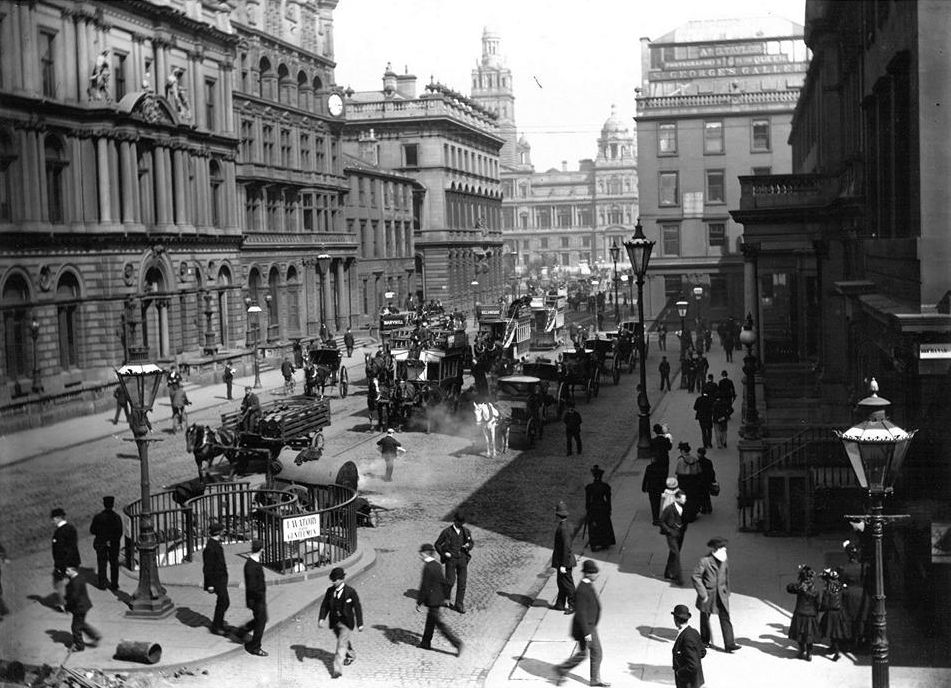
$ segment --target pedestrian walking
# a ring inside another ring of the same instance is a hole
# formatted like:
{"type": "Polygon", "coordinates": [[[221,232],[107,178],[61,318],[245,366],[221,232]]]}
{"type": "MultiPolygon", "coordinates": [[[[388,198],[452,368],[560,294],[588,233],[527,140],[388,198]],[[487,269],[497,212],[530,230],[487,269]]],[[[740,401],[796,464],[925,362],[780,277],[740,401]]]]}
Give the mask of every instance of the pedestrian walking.
{"type": "Polygon", "coordinates": [[[54,595],[54,607],[61,612],[65,611],[65,596],[67,581],[66,568],[71,567],[78,568],[81,564],[81,559],[78,547],[78,534],[76,528],[66,521],[65,512],[62,508],[58,507],[51,510],[51,517],[54,527],[52,538],[52,551],[53,565],[52,580],[54,595]]]}
{"type": "Polygon", "coordinates": [[[701,659],[706,656],[706,650],[702,643],[699,633],[688,624],[691,614],[686,605],[676,605],[671,613],[678,632],[672,649],[673,659],[673,668],[676,688],[703,688],[704,678],[701,659]]]}
{"type": "Polygon", "coordinates": [[[170,395],[172,411],[172,429],[175,434],[180,429],[185,429],[187,419],[185,407],[191,403],[187,396],[183,387],[179,385],[170,391],[170,395]]]}
{"type": "Polygon", "coordinates": [[[124,384],[120,381],[117,385],[113,393],[116,403],[116,408],[114,417],[112,421],[113,425],[118,424],[120,413],[122,413],[128,422],[130,411],[130,401],[124,384]]]}
{"type": "Polygon", "coordinates": [[[658,369],[660,376],[660,390],[663,391],[665,387],[665,383],[668,391],[671,389],[670,376],[671,366],[666,356],[662,356],[662,359],[659,365],[658,369]]]}
{"type": "Polygon", "coordinates": [[[690,444],[686,442],[679,442],[678,447],[680,454],[676,465],[675,472],[679,487],[686,495],[685,515],[687,522],[693,522],[696,518],[702,500],[701,493],[702,489],[701,480],[701,469],[698,458],[692,454],[690,444]]]}
{"type": "Polygon", "coordinates": [[[667,507],[674,503],[676,494],[679,489],[679,484],[676,477],[670,477],[666,479],[665,488],[661,495],[660,510],[661,515],[667,507]]]}
{"type": "Polygon", "coordinates": [[[343,666],[348,666],[355,661],[356,655],[352,643],[352,634],[355,629],[362,633],[364,627],[362,606],[356,590],[345,583],[346,575],[342,567],[334,567],[330,573],[331,584],[326,591],[318,615],[318,627],[322,628],[325,620],[329,620],[329,625],[336,637],[336,646],[331,677],[340,678],[343,666]]]}
{"type": "Polygon", "coordinates": [[[658,344],[658,348],[662,351],[666,351],[666,345],[667,329],[665,323],[660,323],[657,328],[658,344]]]}
{"type": "Polygon", "coordinates": [[[169,394],[176,388],[183,386],[183,380],[176,364],[172,364],[167,376],[167,386],[169,394]]]}
{"type": "Polygon", "coordinates": [[[294,383],[293,374],[295,371],[293,364],[285,357],[282,362],[281,367],[281,373],[284,380],[284,391],[285,395],[293,393],[294,389],[294,383]]]}
{"type": "Polygon", "coordinates": [[[702,383],[701,392],[708,395],[714,399],[718,396],[719,390],[717,383],[714,380],[714,376],[711,374],[707,374],[705,382],[702,383]]]}
{"type": "Polygon", "coordinates": [[[736,644],[729,609],[729,598],[730,594],[727,549],[728,542],[725,538],[715,537],[707,541],[708,554],[700,559],[692,574],[692,583],[698,595],[696,605],[700,612],[700,637],[706,647],[712,647],[712,638],[710,624],[710,615],[718,615],[723,641],[724,650],[729,654],[742,648],[736,644]]]}
{"type": "Polygon", "coordinates": [[[86,621],[86,617],[92,606],[84,581],[78,576],[78,570],[76,566],[67,566],[64,572],[67,582],[65,586],[65,610],[72,614],[71,632],[72,638],[71,652],[83,652],[86,645],[84,635],[92,639],[88,644],[96,648],[102,637],[101,633],[86,621]]]}
{"type": "Polygon", "coordinates": [[[226,362],[223,370],[222,379],[226,386],[226,396],[227,400],[233,400],[233,390],[232,392],[235,370],[230,362],[226,362]]]}
{"type": "Polygon", "coordinates": [[[348,327],[343,337],[344,343],[348,358],[352,357],[355,342],[354,337],[352,333],[351,328],[348,327]]]}
{"type": "Polygon", "coordinates": [[[118,590],[119,562],[119,554],[124,531],[121,517],[114,512],[115,497],[111,496],[103,496],[102,501],[104,509],[93,517],[90,527],[90,532],[94,537],[93,546],[97,556],[98,587],[104,590],[107,586],[114,591],[118,590]],[[107,584],[107,566],[110,574],[107,584]]]}
{"type": "Polygon", "coordinates": [[[659,525],[661,509],[660,508],[662,496],[664,492],[668,469],[667,462],[654,456],[651,462],[645,469],[642,484],[642,492],[647,493],[649,500],[653,525],[659,525]]]}
{"type": "Polygon", "coordinates": [[[678,585],[684,585],[680,559],[680,554],[688,525],[688,521],[685,517],[685,504],[687,500],[686,494],[681,490],[677,490],[674,495],[674,502],[664,509],[661,516],[660,531],[665,535],[668,548],[668,559],[665,567],[664,578],[673,581],[678,585]]]}
{"type": "Polygon", "coordinates": [[[705,391],[702,391],[700,396],[694,402],[693,408],[695,412],[695,417],[700,427],[702,438],[702,446],[705,448],[712,448],[713,412],[713,406],[714,398],[705,391]]]}
{"type": "Polygon", "coordinates": [[[261,645],[268,617],[267,613],[266,588],[263,568],[260,562],[263,543],[260,539],[253,539],[251,543],[251,552],[245,562],[244,569],[244,577],[246,604],[252,613],[252,618],[238,629],[239,636],[246,639],[244,647],[249,654],[264,657],[268,656],[267,652],[262,649],[261,645]],[[251,637],[247,638],[249,633],[251,637]]]}
{"type": "Polygon", "coordinates": [[[846,586],[841,580],[841,568],[827,568],[819,575],[825,584],[825,588],[820,598],[820,611],[822,615],[820,622],[820,635],[828,642],[832,661],[838,661],[841,655],[840,651],[843,646],[852,642],[852,623],[844,608],[843,599],[843,591],[846,586]]]}
{"type": "Polygon", "coordinates": [[[556,505],[555,514],[558,520],[555,532],[551,564],[556,570],[557,597],[553,609],[569,614],[574,613],[575,595],[575,587],[572,571],[576,564],[576,559],[571,549],[571,536],[567,522],[568,512],[567,507],[563,500],[556,505]]]}
{"type": "Polygon", "coordinates": [[[717,448],[726,448],[728,444],[728,431],[729,421],[733,412],[733,407],[728,399],[718,395],[714,399],[712,407],[712,416],[713,426],[717,448]]]}
{"type": "Polygon", "coordinates": [[[673,447],[670,433],[660,424],[654,424],[652,429],[655,434],[650,440],[650,450],[652,458],[660,460],[664,465],[665,478],[669,468],[669,453],[673,447]]]}
{"type": "Polygon", "coordinates": [[[420,547],[419,555],[424,563],[417,598],[416,610],[420,612],[424,605],[427,609],[427,616],[421,641],[418,647],[427,650],[433,649],[431,643],[436,628],[453,646],[457,652],[457,656],[461,655],[463,648],[463,643],[447,624],[440,614],[446,602],[446,580],[443,570],[436,558],[436,551],[434,545],[426,543],[420,547]]]}
{"type": "Polygon", "coordinates": [[[384,481],[391,482],[396,458],[398,453],[405,453],[405,449],[398,440],[395,439],[393,429],[388,429],[385,436],[377,442],[382,456],[385,463],[385,470],[384,481]]]}
{"type": "Polygon", "coordinates": [[[446,581],[446,596],[448,600],[452,595],[453,586],[456,588],[455,601],[452,608],[459,613],[466,614],[464,601],[467,584],[468,564],[471,558],[471,553],[474,543],[470,530],[465,525],[465,516],[461,511],[457,511],[454,515],[452,524],[443,530],[438,537],[434,546],[444,565],[446,581]]]}
{"type": "Polygon", "coordinates": [[[787,592],[796,595],[796,602],[787,637],[796,641],[798,645],[798,651],[797,658],[811,661],[813,644],[819,633],[818,616],[819,594],[815,587],[815,571],[807,565],[799,565],[798,582],[787,584],[787,592]]]}
{"type": "Polygon", "coordinates": [[[208,538],[203,551],[203,587],[205,591],[216,596],[216,602],[210,632],[216,635],[225,635],[227,631],[227,626],[225,622],[225,614],[230,606],[230,599],[228,591],[228,572],[223,549],[220,540],[224,528],[222,524],[215,522],[210,525],[208,538]]]}
{"type": "Polygon", "coordinates": [[[611,486],[602,480],[605,471],[595,464],[591,469],[593,481],[585,487],[586,505],[586,522],[590,547],[593,552],[609,548],[616,543],[615,536],[611,519],[612,503],[611,486]]]}
{"type": "Polygon", "coordinates": [[[700,466],[700,472],[698,492],[699,502],[698,511],[703,514],[712,514],[713,509],[712,506],[711,497],[719,493],[719,486],[717,482],[715,470],[712,462],[707,456],[706,449],[702,448],[698,448],[697,452],[698,462],[700,466]]]}
{"type": "Polygon", "coordinates": [[[572,456],[572,440],[574,440],[579,456],[582,452],[581,429],[582,419],[580,414],[575,407],[573,402],[568,401],[568,406],[563,415],[563,421],[565,426],[566,436],[566,450],[567,456],[572,456]]]}
{"type": "Polygon", "coordinates": [[[721,373],[721,378],[718,384],[718,396],[726,400],[730,405],[732,407],[737,395],[734,384],[728,375],[727,371],[723,370],[721,373]]]}
{"type": "Polygon", "coordinates": [[[571,631],[572,638],[578,643],[577,650],[565,661],[556,667],[558,685],[565,684],[567,673],[586,659],[590,653],[590,686],[611,686],[600,678],[600,670],[603,654],[597,628],[601,613],[601,605],[593,584],[597,578],[599,570],[595,562],[587,559],[582,566],[582,578],[578,586],[575,598],[575,613],[572,620],[571,631]]]}
{"type": "Polygon", "coordinates": [[[9,609],[3,597],[2,578],[2,567],[5,565],[10,563],[6,549],[3,546],[0,542],[0,620],[9,613],[9,609]]]}
{"type": "Polygon", "coordinates": [[[321,341],[326,341],[330,335],[329,330],[325,322],[321,321],[319,328],[319,334],[321,341]]]}

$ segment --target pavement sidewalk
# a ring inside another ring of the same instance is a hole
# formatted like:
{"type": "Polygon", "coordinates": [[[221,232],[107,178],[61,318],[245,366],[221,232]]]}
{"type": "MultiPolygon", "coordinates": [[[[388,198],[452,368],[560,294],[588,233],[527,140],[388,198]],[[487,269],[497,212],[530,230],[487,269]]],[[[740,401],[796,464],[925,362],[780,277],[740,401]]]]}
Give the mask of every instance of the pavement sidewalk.
{"type": "MultiPolygon", "coordinates": [[[[813,538],[779,538],[738,531],[736,513],[739,407],[737,402],[726,449],[708,449],[722,492],[714,501],[714,514],[704,515],[687,530],[682,557],[688,587],[679,587],[662,578],[667,555],[665,539],[652,524],[647,494],[640,492],[645,460],[636,460],[636,443],[607,479],[613,490],[613,522],[618,544],[606,552],[591,553],[580,535],[575,538],[575,553],[582,552],[574,580],[580,580],[580,563],[587,558],[595,559],[602,570],[596,584],[603,605],[599,631],[604,653],[601,677],[616,687],[674,685],[670,651],[676,634],[670,610],[683,603],[693,611],[691,626],[700,626],[689,576],[700,557],[707,553],[706,542],[715,535],[729,538],[731,614],[737,641],[744,648],[733,654],[725,653],[718,623],[713,619],[713,642],[719,649],[710,649],[702,663],[708,688],[746,684],[794,687],[832,685],[842,688],[866,688],[871,682],[869,657],[846,654],[836,664],[820,654],[809,663],[795,659],[795,644],[786,635],[795,597],[785,591],[786,584],[793,581],[800,562],[816,567],[842,563],[839,533],[813,538]]],[[[549,608],[556,596],[555,576],[551,576],[487,674],[485,687],[548,685],[556,678],[555,667],[572,653],[576,643],[570,638],[571,617],[549,608]]],[[[893,685],[935,688],[951,685],[951,669],[928,667],[927,633],[915,628],[896,602],[887,611],[893,658],[897,645],[921,643],[923,660],[890,667],[893,685]]],[[[694,449],[702,444],[692,408],[695,395],[679,389],[679,376],[652,412],[652,421],[670,424],[675,449],[671,454],[671,476],[676,465],[676,443],[687,440],[694,449]]],[[[715,379],[725,369],[741,393],[741,356],[728,363],[720,346],[708,355],[715,379]]],[[[588,685],[588,661],[569,673],[567,686],[588,685]]],[[[650,370],[649,395],[656,399],[655,370],[650,370]]],[[[930,657],[940,656],[941,648],[931,648],[930,657]]],[[[572,520],[579,521],[583,514],[572,514],[572,520]]]]}

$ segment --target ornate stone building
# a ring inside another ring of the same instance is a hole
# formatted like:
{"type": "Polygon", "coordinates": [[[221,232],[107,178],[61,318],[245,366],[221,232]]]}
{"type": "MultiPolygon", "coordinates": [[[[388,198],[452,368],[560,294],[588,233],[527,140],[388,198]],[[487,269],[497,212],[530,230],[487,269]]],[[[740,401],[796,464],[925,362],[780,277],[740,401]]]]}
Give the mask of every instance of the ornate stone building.
{"type": "Polygon", "coordinates": [[[489,111],[497,115],[499,132],[505,142],[499,154],[500,162],[504,168],[516,164],[518,146],[515,119],[515,99],[511,70],[506,66],[504,57],[501,51],[501,38],[497,32],[485,26],[482,38],[482,56],[475,69],[472,70],[472,100],[489,111]]]}
{"type": "Polygon", "coordinates": [[[0,356],[0,412],[8,429],[112,401],[105,386],[114,382],[113,368],[134,348],[161,362],[205,348],[232,349],[241,342],[244,310],[240,292],[242,239],[235,210],[235,158],[238,146],[231,106],[235,46],[238,39],[230,25],[227,5],[215,2],[120,3],[40,0],[0,4],[0,41],[5,49],[0,71],[0,303],[4,344],[0,356]]]}
{"type": "Polygon", "coordinates": [[[345,152],[359,158],[361,142],[374,130],[380,167],[416,179],[426,191],[425,196],[414,194],[414,245],[418,272],[415,279],[417,300],[439,299],[446,307],[472,312],[476,302],[495,301],[502,293],[501,232],[500,228],[499,151],[503,143],[495,115],[460,93],[438,83],[429,83],[422,94],[417,95],[416,77],[409,74],[398,75],[387,65],[382,90],[347,93],[343,146],[345,152]]]}

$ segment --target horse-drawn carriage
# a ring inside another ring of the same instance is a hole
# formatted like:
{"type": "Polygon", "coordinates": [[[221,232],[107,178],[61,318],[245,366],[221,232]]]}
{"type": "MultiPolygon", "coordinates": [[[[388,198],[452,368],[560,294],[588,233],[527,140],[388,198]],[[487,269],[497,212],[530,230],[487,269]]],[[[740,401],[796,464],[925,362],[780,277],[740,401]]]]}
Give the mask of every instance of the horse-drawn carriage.
{"type": "Polygon", "coordinates": [[[495,404],[502,415],[507,426],[504,430],[507,446],[529,448],[533,447],[537,438],[542,437],[544,421],[542,414],[540,379],[530,375],[514,375],[500,378],[497,383],[496,398],[495,404]]]}
{"type": "Polygon", "coordinates": [[[591,349],[600,373],[611,377],[615,386],[619,382],[621,370],[620,359],[618,352],[619,341],[616,336],[612,338],[611,333],[598,332],[594,338],[590,338],[585,341],[585,349],[591,349]]]}
{"type": "Polygon", "coordinates": [[[569,398],[573,399],[576,385],[584,391],[586,402],[590,402],[592,396],[598,396],[600,385],[600,368],[592,350],[588,349],[565,350],[562,354],[563,381],[567,387],[569,398]]]}
{"type": "Polygon", "coordinates": [[[479,329],[479,335],[490,341],[500,341],[503,357],[518,360],[529,352],[531,339],[532,316],[530,307],[521,300],[517,300],[507,308],[502,305],[490,306],[477,306],[477,314],[479,329]]]}
{"type": "Polygon", "coordinates": [[[565,312],[567,305],[567,293],[565,289],[556,289],[542,296],[531,297],[532,322],[531,345],[532,350],[548,350],[557,348],[560,344],[565,324],[565,312]]]}
{"type": "Polygon", "coordinates": [[[340,398],[346,398],[349,388],[349,376],[347,368],[342,362],[342,351],[336,348],[324,347],[311,347],[308,351],[308,359],[305,368],[305,395],[312,396],[317,392],[322,396],[328,386],[336,389],[340,398]]]}
{"type": "Polygon", "coordinates": [[[618,362],[619,368],[624,368],[629,374],[634,372],[638,361],[638,348],[635,343],[634,332],[620,327],[617,332],[612,332],[606,333],[608,337],[614,340],[615,344],[615,356],[618,362]]]}
{"type": "Polygon", "coordinates": [[[533,361],[527,361],[522,364],[522,374],[540,379],[539,396],[543,421],[556,420],[560,418],[570,398],[569,388],[564,378],[564,370],[562,365],[547,358],[538,357],[533,361]]]}

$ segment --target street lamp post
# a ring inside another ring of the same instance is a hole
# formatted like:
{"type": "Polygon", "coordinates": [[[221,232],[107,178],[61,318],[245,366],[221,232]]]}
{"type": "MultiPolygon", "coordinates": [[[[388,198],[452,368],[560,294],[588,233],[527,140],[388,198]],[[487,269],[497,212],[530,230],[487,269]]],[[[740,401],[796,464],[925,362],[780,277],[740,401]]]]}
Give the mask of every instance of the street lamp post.
{"type": "Polygon", "coordinates": [[[870,514],[845,516],[852,521],[859,520],[871,525],[874,548],[874,590],[871,614],[872,688],[889,688],[889,648],[886,631],[886,618],[883,561],[883,536],[886,522],[906,518],[908,515],[883,515],[884,498],[893,491],[893,484],[916,431],[908,432],[887,420],[885,413],[891,402],[877,396],[878,385],[873,377],[870,383],[871,395],[858,403],[858,408],[867,413],[867,419],[843,432],[835,432],[843,444],[860,486],[867,490],[871,503],[870,514]]]}
{"type": "Polygon", "coordinates": [[[685,354],[686,348],[685,344],[686,336],[685,322],[688,306],[688,302],[684,300],[676,301],[676,307],[681,321],[680,336],[680,358],[682,362],[685,358],[685,354]]]}
{"type": "Polygon", "coordinates": [[[140,465],[141,494],[139,539],[137,545],[139,556],[139,582],[127,615],[132,617],[152,619],[164,618],[174,610],[174,606],[160,582],[156,555],[157,541],[152,520],[148,450],[149,443],[155,440],[148,436],[151,429],[147,414],[151,410],[165,374],[164,370],[153,364],[136,365],[131,364],[114,371],[130,402],[131,411],[129,421],[137,447],[140,465]]]}
{"type": "Polygon", "coordinates": [[[612,244],[609,250],[613,263],[613,275],[614,297],[615,325],[619,324],[620,320],[618,297],[618,284],[619,280],[617,270],[617,264],[620,253],[620,248],[617,246],[616,241],[612,241],[612,244]]]}
{"type": "Polygon", "coordinates": [[[203,349],[203,353],[207,356],[212,356],[217,352],[216,337],[212,325],[212,319],[214,314],[213,303],[214,296],[210,291],[206,291],[203,296],[205,307],[204,313],[206,318],[206,327],[204,335],[205,343],[203,349]]]}
{"type": "Polygon", "coordinates": [[[599,307],[598,288],[600,284],[600,279],[592,279],[590,283],[592,287],[594,310],[594,323],[596,331],[600,329],[598,324],[599,318],[598,319],[599,307]]]}
{"type": "Polygon", "coordinates": [[[476,330],[478,327],[476,311],[476,307],[478,304],[478,298],[477,289],[479,285],[478,280],[473,280],[469,283],[472,289],[473,305],[472,315],[473,321],[473,326],[476,330]]]}
{"type": "Polygon", "coordinates": [[[650,406],[647,394],[646,371],[646,331],[644,318],[643,287],[654,243],[646,239],[639,217],[635,226],[635,233],[631,241],[623,242],[636,277],[636,281],[638,292],[638,316],[640,335],[639,339],[640,353],[639,357],[640,389],[637,400],[639,410],[638,437],[638,458],[648,458],[650,454],[650,406]]]}
{"type": "Polygon", "coordinates": [[[38,321],[34,317],[30,324],[30,332],[32,340],[33,363],[32,376],[32,392],[39,393],[43,391],[43,387],[41,381],[41,375],[38,363],[37,344],[40,328],[38,321]]]}
{"type": "Polygon", "coordinates": [[[704,346],[703,341],[702,308],[703,286],[695,286],[692,291],[697,304],[696,324],[697,340],[697,350],[702,353],[704,346]]]}
{"type": "Polygon", "coordinates": [[[258,357],[259,339],[260,335],[259,326],[260,314],[262,309],[254,302],[249,297],[245,300],[247,307],[247,316],[246,327],[249,335],[253,333],[253,337],[249,336],[246,342],[247,345],[253,347],[253,359],[254,379],[253,388],[257,389],[262,387],[260,377],[260,369],[258,357]],[[251,321],[252,315],[254,318],[254,324],[252,328],[251,321]]]}
{"type": "Polygon", "coordinates": [[[756,342],[757,337],[752,318],[752,314],[748,313],[746,321],[740,334],[740,342],[746,348],[747,354],[744,358],[743,372],[746,377],[746,413],[743,425],[740,430],[741,437],[748,440],[755,440],[760,438],[760,423],[756,406],[755,380],[757,361],[752,349],[756,342]]]}

